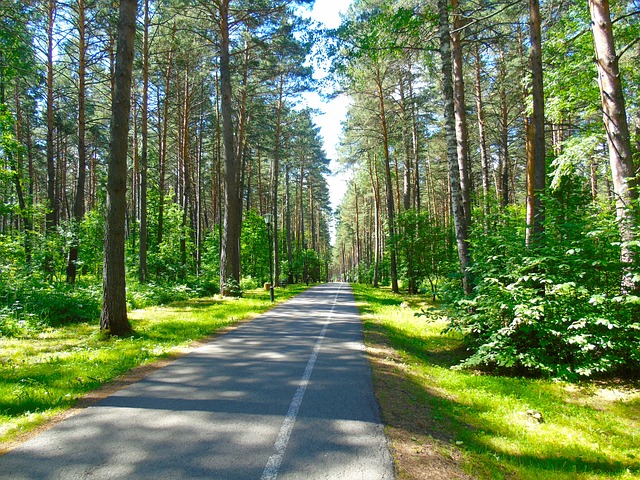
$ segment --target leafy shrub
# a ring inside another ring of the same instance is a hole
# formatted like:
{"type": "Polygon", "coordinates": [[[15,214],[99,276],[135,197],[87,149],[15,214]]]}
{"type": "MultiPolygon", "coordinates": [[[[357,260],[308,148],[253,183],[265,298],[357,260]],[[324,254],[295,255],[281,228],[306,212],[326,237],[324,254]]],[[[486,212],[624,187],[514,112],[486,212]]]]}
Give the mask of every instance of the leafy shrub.
{"type": "Polygon", "coordinates": [[[29,285],[22,285],[22,289],[16,293],[16,300],[10,308],[18,318],[28,318],[32,323],[36,321],[49,326],[57,326],[75,323],[93,322],[99,318],[101,300],[99,290],[94,287],[71,287],[61,282],[49,285],[29,285]]]}
{"type": "Polygon", "coordinates": [[[12,309],[5,307],[0,310],[0,337],[17,337],[25,333],[29,329],[29,325],[27,321],[18,319],[12,309]]]}
{"type": "Polygon", "coordinates": [[[172,285],[152,283],[144,284],[133,282],[129,282],[127,290],[127,302],[129,307],[133,309],[139,309],[157,305],[162,305],[178,301],[183,301],[198,296],[198,292],[192,288],[186,285],[172,285]]]}
{"type": "Polygon", "coordinates": [[[220,292],[225,296],[238,297],[242,297],[243,290],[239,283],[234,279],[228,279],[224,284],[220,292]]]}
{"type": "Polygon", "coordinates": [[[594,208],[580,193],[561,191],[547,199],[545,242],[533,250],[524,247],[524,212],[518,209],[507,210],[493,217],[491,230],[473,232],[471,245],[475,262],[471,269],[475,282],[473,296],[464,297],[458,289],[448,291],[448,302],[455,312],[450,328],[465,333],[471,355],[460,366],[501,369],[521,374],[573,378],[611,375],[638,370],[640,366],[640,324],[638,320],[640,297],[620,295],[621,270],[617,232],[612,213],[594,208]]]}
{"type": "Polygon", "coordinates": [[[196,295],[202,297],[207,296],[211,296],[219,293],[220,291],[218,284],[217,279],[212,279],[204,277],[199,277],[196,286],[195,284],[194,291],[198,294],[196,295]]]}
{"type": "Polygon", "coordinates": [[[243,276],[240,283],[240,287],[243,291],[246,290],[250,290],[258,288],[261,286],[261,283],[256,279],[250,276],[243,276]]]}
{"type": "MultiPolygon", "coordinates": [[[[254,210],[249,210],[244,213],[243,219],[241,236],[242,266],[242,272],[248,276],[256,279],[263,279],[267,282],[270,274],[269,264],[271,258],[270,253],[271,245],[269,241],[271,237],[267,230],[265,219],[254,210]]],[[[256,280],[257,284],[262,283],[258,280],[256,280]]]]}

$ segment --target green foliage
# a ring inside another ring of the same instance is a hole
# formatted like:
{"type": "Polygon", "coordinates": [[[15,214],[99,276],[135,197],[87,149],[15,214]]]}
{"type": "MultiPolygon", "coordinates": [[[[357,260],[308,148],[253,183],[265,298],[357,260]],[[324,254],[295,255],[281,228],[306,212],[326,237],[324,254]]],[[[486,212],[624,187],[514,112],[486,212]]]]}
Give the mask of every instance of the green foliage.
{"type": "MultiPolygon", "coordinates": [[[[621,382],[585,381],[574,383],[555,380],[489,375],[451,369],[464,353],[460,335],[442,332],[447,322],[441,316],[442,311],[417,296],[403,296],[361,285],[353,285],[354,293],[363,317],[366,343],[374,350],[385,355],[371,355],[377,393],[384,418],[393,419],[398,428],[390,435],[400,434],[399,442],[411,437],[411,447],[431,450],[423,459],[429,469],[435,455],[442,455],[448,462],[452,458],[462,458],[467,476],[480,479],[560,480],[637,479],[640,472],[640,458],[637,454],[640,443],[636,427],[640,393],[638,387],[621,382]],[[418,308],[427,314],[418,318],[414,315],[418,308]],[[424,422],[426,411],[430,420],[424,422]]],[[[400,473],[403,461],[399,458],[400,473]]]]}
{"type": "Polygon", "coordinates": [[[270,272],[269,268],[270,256],[270,252],[269,238],[265,221],[255,210],[245,211],[242,227],[241,243],[242,259],[242,273],[253,278],[268,281],[270,272]]]}
{"type": "Polygon", "coordinates": [[[246,290],[251,290],[256,289],[261,287],[261,284],[259,280],[254,278],[250,276],[243,276],[240,282],[240,287],[243,291],[246,290]]]}
{"type": "Polygon", "coordinates": [[[239,282],[232,278],[226,281],[221,289],[221,293],[225,296],[234,297],[242,297],[243,293],[243,290],[239,282]]]}
{"type": "Polygon", "coordinates": [[[0,285],[7,292],[1,300],[4,306],[0,308],[0,336],[13,336],[43,325],[50,326],[58,326],[78,323],[95,322],[99,316],[101,295],[97,287],[89,285],[77,285],[73,287],[63,282],[47,282],[32,276],[27,277],[15,275],[11,278],[11,287],[3,280],[0,285]]]}
{"type": "MultiPolygon", "coordinates": [[[[166,195],[164,211],[164,225],[162,241],[158,246],[149,250],[148,255],[148,267],[149,275],[156,278],[160,283],[171,283],[180,280],[186,280],[190,272],[195,272],[195,262],[194,257],[195,245],[190,227],[183,224],[183,209],[177,204],[169,200],[173,195],[166,195]]],[[[131,252],[131,259],[129,264],[134,265],[137,260],[137,249],[131,252]]]]}
{"type": "Polygon", "coordinates": [[[97,279],[101,278],[102,272],[103,250],[103,242],[105,233],[105,218],[104,205],[100,204],[98,207],[88,212],[85,216],[84,221],[80,224],[79,243],[79,258],[77,263],[79,267],[80,274],[87,275],[97,279]]]}
{"type": "Polygon", "coordinates": [[[196,289],[186,285],[148,283],[144,284],[130,280],[127,285],[127,303],[130,309],[139,309],[159,305],[165,305],[177,301],[184,301],[198,296],[200,292],[196,289]]]}
{"type": "Polygon", "coordinates": [[[569,378],[602,376],[636,372],[640,366],[638,310],[637,297],[620,295],[621,266],[618,259],[617,232],[612,213],[593,205],[576,176],[567,176],[546,202],[545,242],[536,249],[525,249],[523,227],[525,223],[522,209],[511,209],[494,215],[489,232],[477,224],[471,236],[474,259],[472,271],[476,284],[472,297],[464,297],[456,293],[449,299],[456,308],[450,328],[465,333],[472,355],[462,363],[463,367],[486,367],[526,374],[569,378]]]}
{"type": "Polygon", "coordinates": [[[101,300],[101,293],[99,289],[93,286],[82,287],[78,286],[74,287],[63,283],[56,285],[48,285],[37,290],[33,290],[23,298],[25,310],[31,312],[47,325],[54,326],[76,323],[93,322],[99,317],[101,300]]]}
{"type": "Polygon", "coordinates": [[[410,209],[399,214],[397,219],[398,229],[396,244],[399,250],[400,272],[403,280],[408,286],[410,291],[414,293],[419,289],[424,293],[428,293],[435,299],[438,294],[439,283],[445,272],[452,268],[452,260],[447,247],[447,239],[448,231],[425,211],[420,212],[410,209]]]}
{"type": "Polygon", "coordinates": [[[217,228],[205,236],[203,243],[203,249],[200,270],[200,275],[198,281],[203,291],[209,292],[207,294],[219,293],[220,289],[219,282],[219,237],[217,228]]]}

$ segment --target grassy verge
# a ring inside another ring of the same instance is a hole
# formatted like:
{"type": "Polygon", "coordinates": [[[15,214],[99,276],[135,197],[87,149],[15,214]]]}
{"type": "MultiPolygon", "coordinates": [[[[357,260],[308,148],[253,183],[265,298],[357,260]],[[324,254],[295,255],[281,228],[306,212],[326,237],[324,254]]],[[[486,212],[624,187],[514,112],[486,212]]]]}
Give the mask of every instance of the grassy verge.
{"type": "Polygon", "coordinates": [[[440,478],[525,479],[640,479],[640,387],[619,382],[591,382],[577,383],[484,375],[477,372],[451,370],[465,354],[459,336],[441,333],[446,323],[435,308],[425,303],[424,297],[404,297],[354,284],[354,292],[365,323],[365,338],[372,363],[376,392],[393,446],[400,479],[440,478]],[[429,317],[416,317],[415,313],[422,308],[429,310],[429,317]]]}
{"type": "MultiPolygon", "coordinates": [[[[0,453],[8,448],[15,439],[47,422],[72,406],[88,393],[141,365],[149,364],[160,359],[174,356],[196,341],[239,322],[250,318],[271,308],[268,292],[257,290],[248,292],[240,299],[206,298],[174,303],[168,306],[131,311],[129,316],[136,334],[127,338],[107,338],[99,332],[98,319],[90,324],[80,324],[32,331],[19,337],[0,337],[0,453]]],[[[283,301],[305,290],[306,286],[291,285],[285,289],[277,289],[277,301],[283,301]]]]}

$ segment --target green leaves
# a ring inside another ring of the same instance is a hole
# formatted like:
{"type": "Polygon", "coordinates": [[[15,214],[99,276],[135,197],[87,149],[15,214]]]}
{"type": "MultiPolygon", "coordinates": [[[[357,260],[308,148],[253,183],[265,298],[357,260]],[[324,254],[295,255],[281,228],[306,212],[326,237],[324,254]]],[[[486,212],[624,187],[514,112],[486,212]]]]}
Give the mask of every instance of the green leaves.
{"type": "Polygon", "coordinates": [[[640,296],[619,294],[621,268],[615,243],[616,235],[612,212],[605,214],[575,191],[567,195],[566,189],[560,198],[552,198],[548,205],[546,224],[547,242],[536,250],[524,250],[521,234],[514,235],[513,226],[521,214],[515,211],[494,215],[492,233],[483,235],[476,231],[472,243],[475,254],[473,273],[477,283],[473,298],[451,297],[456,316],[449,328],[465,333],[471,355],[460,367],[486,368],[520,374],[572,378],[617,375],[640,367],[640,331],[638,321],[640,296]]]}

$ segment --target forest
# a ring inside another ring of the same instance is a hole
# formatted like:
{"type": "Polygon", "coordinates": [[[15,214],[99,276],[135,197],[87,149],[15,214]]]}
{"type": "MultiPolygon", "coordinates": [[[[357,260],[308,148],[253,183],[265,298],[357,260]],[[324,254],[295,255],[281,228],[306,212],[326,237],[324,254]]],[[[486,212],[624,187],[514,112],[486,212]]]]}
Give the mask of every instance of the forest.
{"type": "Polygon", "coordinates": [[[355,172],[339,211],[333,261],[351,280],[429,296],[449,313],[449,331],[463,333],[470,355],[458,366],[534,376],[577,379],[615,375],[636,376],[640,366],[640,353],[637,171],[640,158],[639,62],[640,58],[640,12],[637,2],[577,1],[484,2],[439,0],[435,2],[355,1],[336,33],[332,44],[333,70],[341,89],[352,97],[341,146],[341,161],[355,172]]]}
{"type": "Polygon", "coordinates": [[[157,1],[129,2],[129,10],[120,12],[113,2],[85,1],[9,1],[0,6],[0,82],[2,175],[0,179],[0,330],[4,336],[31,323],[60,324],[95,320],[102,307],[102,326],[116,335],[130,331],[125,309],[221,292],[234,295],[270,280],[270,250],[272,254],[276,283],[327,279],[330,259],[329,231],[328,162],[310,109],[300,105],[299,94],[312,88],[312,68],[306,64],[317,32],[299,14],[299,2],[157,1]],[[116,119],[111,110],[118,104],[119,17],[131,20],[133,58],[130,72],[129,114],[116,119]],[[122,205],[120,227],[108,223],[117,197],[122,205]],[[112,172],[115,145],[124,146],[124,162],[112,172]],[[123,141],[113,142],[114,127],[128,124],[123,141]],[[275,220],[267,227],[263,215],[269,212],[275,220]],[[120,251],[109,257],[123,235],[120,251]],[[107,309],[120,310],[110,319],[107,309]],[[104,277],[104,303],[100,293],[104,277]]]}
{"type": "Polygon", "coordinates": [[[636,2],[568,1],[353,0],[338,29],[324,30],[302,14],[310,0],[121,0],[120,7],[96,0],[11,0],[0,3],[0,336],[11,336],[43,326],[96,321],[114,336],[132,333],[126,309],[217,293],[236,295],[266,283],[323,282],[335,278],[426,296],[448,313],[450,330],[462,333],[470,353],[459,366],[537,376],[576,378],[637,375],[640,365],[640,288],[637,171],[640,149],[640,10],[636,2]],[[352,99],[339,148],[339,161],[353,173],[341,205],[332,213],[327,180],[329,162],[313,112],[300,101],[301,93],[315,90],[352,99]],[[320,83],[313,78],[313,62],[330,64],[330,80],[320,83]],[[330,225],[335,217],[336,238],[332,245],[330,225]]]}

